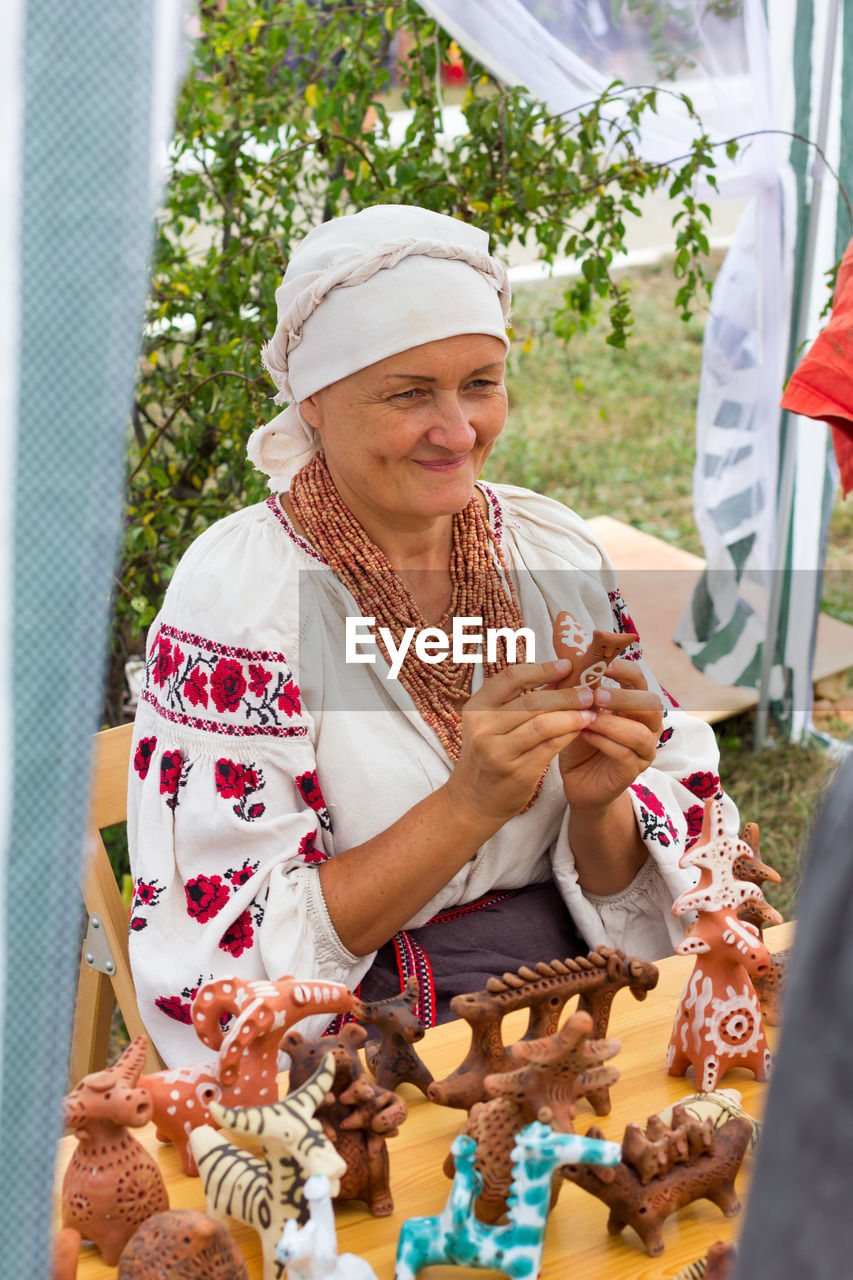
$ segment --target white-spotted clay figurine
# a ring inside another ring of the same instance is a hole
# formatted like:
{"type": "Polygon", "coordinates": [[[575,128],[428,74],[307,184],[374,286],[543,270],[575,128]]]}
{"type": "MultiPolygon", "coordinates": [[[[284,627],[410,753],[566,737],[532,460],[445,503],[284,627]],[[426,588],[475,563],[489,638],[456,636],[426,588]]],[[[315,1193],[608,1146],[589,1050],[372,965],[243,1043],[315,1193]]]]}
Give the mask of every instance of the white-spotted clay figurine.
{"type": "MultiPolygon", "coordinates": [[[[769,1077],[771,1059],[763,1025],[760,1003],[751,979],[769,971],[771,959],[758,928],[739,918],[738,911],[747,901],[765,902],[760,885],[736,878],[732,867],[736,859],[752,852],[737,836],[726,833],[720,801],[712,799],[706,801],[700,840],[680,857],[681,867],[697,866],[701,875],[697,886],[681,895],[671,908],[676,916],[696,911],[698,917],[676,949],[677,954],[696,956],[695,966],[680,1002],[668,1050],[667,1068],[670,1075],[682,1076],[692,1064],[700,1091],[714,1091],[721,1077],[732,1067],[749,1067],[760,1081],[769,1077]]],[[[779,924],[781,916],[767,905],[768,918],[779,924]]]]}
{"type": "Polygon", "coordinates": [[[233,977],[211,981],[199,989],[191,1008],[192,1025],[201,1041],[219,1054],[217,1059],[188,1067],[152,1073],[140,1081],[151,1092],[158,1138],[174,1143],[180,1154],[183,1172],[191,1176],[198,1174],[189,1144],[189,1132],[210,1120],[209,1104],[214,1101],[230,1107],[261,1105],[277,1100],[278,1047],[284,1033],[301,1020],[313,1014],[351,1012],[356,1000],[346,986],[323,980],[298,980],[286,975],[276,981],[233,977]],[[223,1021],[230,1014],[230,1024],[223,1030],[223,1021]]]}

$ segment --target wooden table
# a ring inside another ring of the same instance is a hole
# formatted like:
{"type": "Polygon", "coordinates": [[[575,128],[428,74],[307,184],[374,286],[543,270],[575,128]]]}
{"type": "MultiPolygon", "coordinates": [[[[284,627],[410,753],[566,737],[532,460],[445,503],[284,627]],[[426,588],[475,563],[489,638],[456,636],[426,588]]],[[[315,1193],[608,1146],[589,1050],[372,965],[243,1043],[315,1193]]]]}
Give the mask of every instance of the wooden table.
{"type": "MultiPolygon", "coordinates": [[[[714,1240],[737,1238],[742,1215],[728,1220],[711,1202],[699,1201],[669,1218],[664,1226],[665,1253],[649,1259],[631,1228],[612,1239],[606,1232],[608,1209],[602,1202],[567,1182],[548,1224],[542,1274],[543,1280],[667,1280],[688,1263],[704,1254],[714,1240]]],[[[385,1219],[371,1217],[361,1205],[353,1202],[337,1208],[338,1250],[359,1254],[372,1264],[379,1280],[392,1280],[399,1227],[407,1217],[440,1212],[451,1186],[441,1169],[452,1138],[462,1129],[463,1112],[433,1105],[409,1084],[399,1088],[409,1107],[409,1117],[389,1146],[395,1214],[385,1219]]],[[[696,1090],[693,1072],[678,1080],[665,1074],[665,1054],[679,997],[692,967],[692,959],[674,956],[661,962],[659,986],[641,1003],[624,990],[616,997],[608,1034],[622,1040],[621,1052],[612,1060],[622,1074],[611,1090],[612,1110],[607,1117],[595,1118],[585,1102],[581,1102],[575,1128],[583,1134],[592,1122],[600,1125],[607,1138],[619,1142],[628,1121],[644,1123],[648,1115],[696,1090]]],[[[450,1073],[463,1059],[471,1036],[467,1024],[455,1021],[428,1032],[418,1051],[438,1080],[450,1073]]],[[[201,1183],[182,1175],[174,1148],[159,1145],[150,1125],[137,1136],[156,1154],[166,1181],[172,1207],[204,1208],[201,1183]]],[[[762,1113],[766,1088],[746,1070],[729,1071],[720,1086],[740,1089],[746,1109],[757,1118],[762,1113]]],[[[233,1232],[246,1258],[252,1280],[261,1280],[258,1236],[241,1224],[233,1223],[233,1232]]],[[[77,1280],[111,1280],[116,1274],[89,1245],[81,1256],[77,1280]]],[[[421,1271],[422,1280],[458,1280],[462,1276],[494,1280],[501,1273],[435,1266],[421,1271]]],[[[765,933],[771,952],[790,945],[792,925],[781,925],[765,933]]],[[[527,1015],[518,1013],[504,1021],[506,1043],[523,1033],[527,1015]]],[[[65,1136],[58,1146],[57,1187],[76,1140],[65,1136]]],[[[743,1201],[754,1157],[748,1154],[735,1184],[743,1201]]],[[[768,1029],[771,1046],[775,1045],[775,1031],[768,1029]]]]}

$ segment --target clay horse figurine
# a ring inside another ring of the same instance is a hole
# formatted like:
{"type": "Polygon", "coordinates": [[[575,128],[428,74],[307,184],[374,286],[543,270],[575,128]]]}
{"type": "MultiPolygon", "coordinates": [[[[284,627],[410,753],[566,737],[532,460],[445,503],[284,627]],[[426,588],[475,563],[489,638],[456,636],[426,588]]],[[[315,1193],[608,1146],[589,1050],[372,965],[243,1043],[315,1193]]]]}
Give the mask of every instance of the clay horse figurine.
{"type": "Polygon", "coordinates": [[[309,1222],[299,1227],[295,1219],[288,1219],[275,1252],[276,1260],[286,1266],[287,1280],[377,1280],[374,1270],[366,1261],[351,1253],[338,1255],[335,1223],[331,1197],[331,1185],[326,1175],[314,1174],[305,1181],[304,1195],[309,1207],[309,1222]]]}
{"type": "Polygon", "coordinates": [[[609,1166],[617,1165],[622,1152],[618,1144],[554,1131],[537,1121],[519,1131],[513,1151],[513,1175],[506,1223],[490,1226],[475,1219],[472,1206],[482,1191],[482,1180],[474,1165],[475,1141],[466,1135],[459,1135],[450,1146],[455,1165],[454,1182],[444,1210],[438,1216],[407,1219],[401,1227],[394,1280],[412,1280],[423,1267],[442,1264],[499,1270],[513,1280],[528,1280],[539,1275],[553,1176],[558,1167],[571,1162],[588,1162],[609,1166]]]}
{"type": "MultiPolygon", "coordinates": [[[[694,969],[681,999],[667,1053],[668,1074],[681,1077],[692,1064],[699,1088],[704,1092],[715,1090],[722,1075],[732,1067],[749,1067],[760,1081],[769,1077],[771,1059],[763,1025],[760,1003],[751,978],[769,972],[771,959],[757,927],[739,918],[738,911],[747,901],[765,902],[760,885],[736,878],[732,866],[738,857],[751,855],[750,847],[737,837],[726,833],[720,801],[713,799],[706,801],[700,840],[681,855],[680,866],[698,866],[700,873],[699,885],[681,895],[671,907],[675,916],[697,911],[698,917],[676,949],[676,953],[696,956],[694,969]]],[[[776,923],[782,922],[778,913],[768,906],[765,915],[776,923]]]]}

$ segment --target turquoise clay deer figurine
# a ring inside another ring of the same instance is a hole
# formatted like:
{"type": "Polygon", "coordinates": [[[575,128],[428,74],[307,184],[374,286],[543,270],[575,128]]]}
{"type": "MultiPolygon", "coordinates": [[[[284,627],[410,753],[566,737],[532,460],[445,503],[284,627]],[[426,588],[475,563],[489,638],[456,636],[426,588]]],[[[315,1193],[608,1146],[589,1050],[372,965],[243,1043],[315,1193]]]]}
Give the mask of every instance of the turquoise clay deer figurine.
{"type": "Polygon", "coordinates": [[[620,1144],[553,1131],[546,1125],[536,1121],[519,1131],[512,1153],[513,1171],[512,1186],[508,1201],[508,1222],[490,1226],[474,1218],[473,1205],[482,1190],[482,1179],[474,1164],[476,1144],[468,1135],[458,1135],[451,1147],[456,1167],[452,1188],[444,1209],[438,1216],[410,1218],[401,1226],[394,1280],[413,1280],[423,1267],[441,1264],[500,1270],[512,1280],[535,1280],[540,1271],[553,1174],[563,1164],[579,1162],[616,1166],[621,1158],[620,1144]]]}

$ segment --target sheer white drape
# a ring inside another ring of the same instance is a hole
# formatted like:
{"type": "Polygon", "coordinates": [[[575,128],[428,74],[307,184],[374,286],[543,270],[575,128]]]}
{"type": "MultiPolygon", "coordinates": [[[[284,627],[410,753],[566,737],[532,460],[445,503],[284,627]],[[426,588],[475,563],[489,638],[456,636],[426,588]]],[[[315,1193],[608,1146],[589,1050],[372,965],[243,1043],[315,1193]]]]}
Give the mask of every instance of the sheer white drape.
{"type": "MultiPolygon", "coordinates": [[[[766,17],[763,0],[745,0],[727,16],[713,16],[707,0],[684,0],[672,5],[657,54],[645,27],[621,4],[618,23],[611,21],[611,0],[421,0],[422,7],[499,78],[524,86],[559,112],[577,111],[617,77],[630,85],[658,83],[689,96],[713,142],[741,137],[741,151],[732,162],[721,145],[715,153],[720,196],[747,201],[734,242],[716,282],[705,337],[696,430],[695,513],[710,568],[698,602],[681,623],[678,639],[710,676],[723,683],[755,681],[765,616],[738,606],[738,582],[744,572],[768,572],[775,563],[780,412],[778,406],[787,370],[798,197],[789,160],[795,96],[793,35],[798,0],[774,0],[766,17]]],[[[696,128],[674,95],[660,93],[657,113],[645,117],[637,149],[649,161],[672,160],[686,152],[696,128]]],[[[811,481],[804,471],[795,520],[797,537],[812,571],[818,568],[822,465],[814,457],[811,481]]],[[[818,282],[834,261],[832,201],[828,201],[812,277],[818,282]]],[[[821,14],[815,13],[815,48],[820,49],[821,14]]],[[[813,81],[819,85],[822,68],[811,67],[813,81]]],[[[840,91],[833,100],[835,120],[839,116],[840,91]]],[[[702,190],[703,199],[714,200],[714,191],[702,190]]]]}

